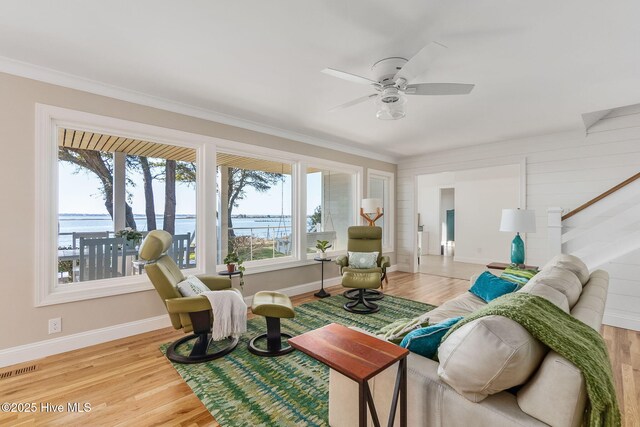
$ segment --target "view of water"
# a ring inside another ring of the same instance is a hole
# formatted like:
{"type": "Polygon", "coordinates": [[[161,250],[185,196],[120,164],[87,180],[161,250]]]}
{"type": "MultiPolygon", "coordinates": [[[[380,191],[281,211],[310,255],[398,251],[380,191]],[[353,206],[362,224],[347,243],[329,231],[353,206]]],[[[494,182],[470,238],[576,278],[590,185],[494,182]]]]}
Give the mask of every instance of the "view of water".
{"type": "MultiPolygon", "coordinates": [[[[72,246],[72,236],[62,233],[113,231],[113,224],[109,215],[95,214],[59,214],[59,223],[59,246],[72,246]]],[[[255,237],[270,238],[275,234],[289,234],[291,223],[291,218],[287,216],[283,217],[244,216],[232,218],[235,235],[251,235],[255,237]]],[[[176,215],[176,234],[194,233],[196,226],[196,217],[191,215],[176,215]]],[[[146,216],[137,214],[133,216],[139,231],[146,231],[146,216]]],[[[162,215],[157,215],[156,220],[157,229],[162,229],[163,221],[162,215]]]]}

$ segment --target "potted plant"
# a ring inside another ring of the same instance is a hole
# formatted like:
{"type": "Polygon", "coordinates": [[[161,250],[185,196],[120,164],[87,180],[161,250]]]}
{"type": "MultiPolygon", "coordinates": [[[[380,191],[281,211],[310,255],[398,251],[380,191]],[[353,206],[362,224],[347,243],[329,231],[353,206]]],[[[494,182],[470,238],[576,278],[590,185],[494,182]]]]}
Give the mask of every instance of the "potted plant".
{"type": "Polygon", "coordinates": [[[229,273],[231,273],[235,271],[236,267],[236,265],[240,265],[241,261],[236,252],[229,252],[223,261],[227,266],[227,269],[229,273]]]}
{"type": "Polygon", "coordinates": [[[325,251],[333,246],[329,244],[329,241],[323,240],[317,240],[316,247],[317,250],[321,252],[321,258],[324,259],[326,258],[325,251]]]}
{"type": "Polygon", "coordinates": [[[117,231],[115,234],[116,237],[120,237],[125,238],[129,247],[134,248],[139,245],[142,240],[143,236],[141,232],[130,227],[126,227],[125,229],[117,231]]]}

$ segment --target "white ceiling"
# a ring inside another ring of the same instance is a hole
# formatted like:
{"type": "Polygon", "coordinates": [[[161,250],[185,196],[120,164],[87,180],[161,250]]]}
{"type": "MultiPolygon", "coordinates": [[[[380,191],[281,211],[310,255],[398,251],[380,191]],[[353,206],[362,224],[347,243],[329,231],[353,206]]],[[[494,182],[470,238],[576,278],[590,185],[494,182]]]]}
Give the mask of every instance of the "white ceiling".
{"type": "Polygon", "coordinates": [[[636,0],[540,0],[430,1],[326,0],[166,1],[86,0],[44,1],[3,0],[0,6],[0,56],[21,61],[149,95],[337,143],[368,149],[398,158],[454,147],[578,128],[582,127],[581,113],[640,103],[640,3],[636,0]],[[421,81],[475,83],[475,91],[466,96],[408,98],[406,118],[395,121],[377,121],[373,101],[330,114],[327,109],[371,92],[369,88],[319,73],[325,66],[371,77],[370,66],[379,59],[391,56],[411,57],[432,39],[449,46],[447,51],[423,74],[421,81]]]}

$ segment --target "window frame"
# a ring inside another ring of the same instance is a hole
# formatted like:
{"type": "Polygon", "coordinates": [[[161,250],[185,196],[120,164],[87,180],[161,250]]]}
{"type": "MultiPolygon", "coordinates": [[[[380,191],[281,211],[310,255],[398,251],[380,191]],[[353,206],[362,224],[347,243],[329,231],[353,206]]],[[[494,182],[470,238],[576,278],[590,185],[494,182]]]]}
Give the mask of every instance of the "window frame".
{"type": "MultiPolygon", "coordinates": [[[[42,104],[36,104],[36,136],[35,141],[36,207],[35,242],[36,277],[35,306],[44,306],[150,290],[154,289],[144,275],[95,280],[76,285],[69,289],[60,288],[57,280],[58,214],[59,180],[58,173],[58,138],[57,131],[59,127],[96,132],[152,141],[159,143],[191,148],[196,151],[196,221],[197,225],[196,238],[198,242],[207,242],[205,236],[215,232],[205,214],[210,207],[211,201],[207,199],[204,183],[210,174],[205,163],[215,162],[215,147],[216,139],[201,135],[53,106],[42,104]]],[[[213,245],[206,243],[199,246],[196,267],[184,271],[188,274],[200,274],[211,270],[207,263],[213,245]]],[[[215,252],[215,241],[213,247],[215,252]]]]}
{"type": "MultiPolygon", "coordinates": [[[[302,229],[300,233],[301,237],[299,244],[301,248],[300,259],[312,260],[317,254],[306,254],[306,224],[307,210],[306,212],[307,194],[306,181],[307,171],[309,167],[338,172],[346,172],[354,175],[352,184],[354,192],[354,197],[352,201],[352,216],[351,221],[353,225],[358,225],[360,216],[359,212],[362,196],[362,182],[363,168],[358,166],[335,162],[316,159],[308,159],[302,164],[301,183],[304,188],[304,197],[301,201],[302,214],[301,218],[304,218],[300,225],[302,229]]],[[[347,248],[340,250],[330,250],[326,252],[327,256],[332,257],[347,254],[347,248]]]]}
{"type": "MultiPolygon", "coordinates": [[[[292,167],[292,206],[291,210],[295,241],[292,256],[280,260],[276,259],[259,260],[247,263],[246,275],[316,264],[306,253],[306,173],[308,164],[315,167],[354,174],[353,224],[359,224],[359,209],[363,193],[364,177],[364,168],[360,166],[229,140],[49,105],[35,103],[35,200],[34,251],[31,255],[34,261],[35,277],[34,303],[36,307],[52,305],[151,290],[154,289],[145,275],[132,276],[88,281],[71,289],[58,288],[57,271],[58,223],[58,127],[63,127],[126,137],[191,148],[196,151],[196,238],[199,243],[196,268],[185,270],[186,274],[215,274],[219,267],[216,263],[217,255],[217,235],[216,216],[210,212],[217,212],[216,175],[216,152],[223,152],[290,163],[292,167]]],[[[331,257],[346,254],[344,250],[328,252],[331,257]]]]}
{"type": "MultiPolygon", "coordinates": [[[[293,247],[291,255],[275,258],[267,258],[259,260],[248,261],[244,261],[243,264],[247,269],[247,273],[251,268],[252,270],[269,271],[260,267],[268,267],[274,265],[286,265],[298,261],[298,229],[295,225],[297,208],[296,186],[298,170],[297,166],[298,162],[287,156],[283,156],[279,151],[276,156],[276,150],[261,149],[254,152],[249,149],[241,150],[237,148],[238,143],[233,145],[236,148],[223,146],[218,145],[216,153],[221,153],[234,155],[256,159],[288,164],[291,166],[291,228],[293,235],[293,247]]],[[[225,264],[216,264],[216,269],[225,269],[225,264]]],[[[217,202],[217,191],[216,194],[216,209],[218,205],[217,202]]],[[[215,263],[217,263],[217,250],[215,263]]]]}
{"type": "Polygon", "coordinates": [[[367,171],[367,197],[373,197],[371,194],[371,178],[375,178],[387,180],[389,184],[389,193],[388,197],[389,201],[389,209],[384,209],[385,226],[388,231],[389,240],[386,246],[383,239],[383,252],[386,253],[393,252],[395,245],[394,239],[395,223],[395,173],[391,172],[378,170],[369,168],[367,171]]]}

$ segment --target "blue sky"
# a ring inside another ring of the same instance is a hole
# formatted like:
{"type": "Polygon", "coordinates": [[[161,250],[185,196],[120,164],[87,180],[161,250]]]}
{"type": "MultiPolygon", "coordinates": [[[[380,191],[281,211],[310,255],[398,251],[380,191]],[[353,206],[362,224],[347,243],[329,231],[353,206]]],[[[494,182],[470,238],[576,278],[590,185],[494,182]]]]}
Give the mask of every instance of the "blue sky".
{"type": "MultiPolygon", "coordinates": [[[[74,174],[76,167],[65,162],[59,162],[59,213],[106,214],[103,198],[99,189],[101,185],[94,173],[82,171],[74,174]]],[[[264,193],[258,192],[251,188],[246,189],[246,198],[241,200],[238,207],[234,209],[234,214],[240,214],[281,215],[281,189],[279,185],[264,193]]],[[[194,214],[196,206],[195,187],[181,183],[177,183],[176,188],[177,205],[176,209],[178,214],[194,214]]],[[[136,183],[136,187],[127,187],[132,194],[131,202],[134,214],[145,214],[145,201],[141,173],[129,177],[136,183]]],[[[320,187],[320,173],[308,174],[307,184],[308,188],[307,209],[308,214],[312,213],[314,208],[320,204],[321,200],[320,187]]],[[[153,182],[156,213],[162,214],[164,207],[164,182],[153,182]]],[[[286,176],[284,182],[284,215],[291,215],[291,182],[290,177],[286,176]]]]}

